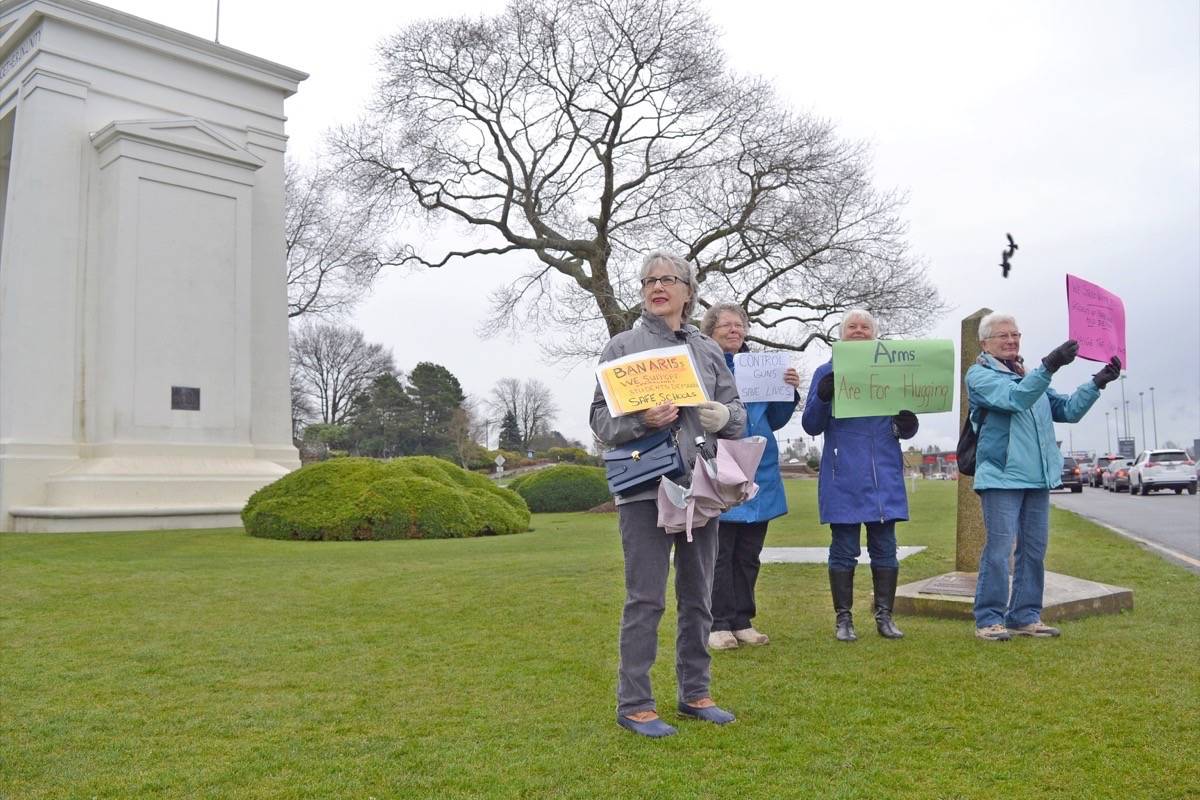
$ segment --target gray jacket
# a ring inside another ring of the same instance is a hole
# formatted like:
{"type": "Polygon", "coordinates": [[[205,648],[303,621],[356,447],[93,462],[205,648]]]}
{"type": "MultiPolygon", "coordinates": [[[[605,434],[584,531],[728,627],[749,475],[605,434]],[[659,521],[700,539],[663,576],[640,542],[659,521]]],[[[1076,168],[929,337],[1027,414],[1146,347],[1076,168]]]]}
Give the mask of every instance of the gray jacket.
{"type": "MultiPolygon", "coordinates": [[[[717,344],[692,325],[684,324],[679,331],[672,331],[659,317],[644,311],[641,318],[633,329],[618,334],[609,341],[599,358],[602,362],[649,350],[684,345],[689,348],[708,397],[725,405],[730,413],[728,422],[716,435],[720,438],[741,438],[745,433],[747,415],[721,350],[717,344]]],[[[652,432],[642,421],[640,412],[615,418],[609,413],[602,390],[597,382],[590,413],[590,425],[596,437],[610,449],[652,432]]],[[[695,437],[704,435],[697,409],[682,406],[679,410],[679,444],[689,475],[696,456],[695,437]]],[[[657,498],[657,486],[630,494],[616,496],[616,504],[657,498]]]]}

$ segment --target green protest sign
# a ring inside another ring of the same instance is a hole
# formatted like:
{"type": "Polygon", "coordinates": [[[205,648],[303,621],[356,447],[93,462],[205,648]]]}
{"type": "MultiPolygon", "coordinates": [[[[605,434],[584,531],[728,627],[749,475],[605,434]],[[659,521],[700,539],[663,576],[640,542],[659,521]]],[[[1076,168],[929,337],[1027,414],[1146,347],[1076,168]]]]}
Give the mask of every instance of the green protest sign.
{"type": "Polygon", "coordinates": [[[955,378],[953,341],[947,340],[871,340],[833,343],[833,371],[835,378],[833,415],[838,418],[873,416],[890,416],[906,409],[918,414],[951,411],[955,378]]]}

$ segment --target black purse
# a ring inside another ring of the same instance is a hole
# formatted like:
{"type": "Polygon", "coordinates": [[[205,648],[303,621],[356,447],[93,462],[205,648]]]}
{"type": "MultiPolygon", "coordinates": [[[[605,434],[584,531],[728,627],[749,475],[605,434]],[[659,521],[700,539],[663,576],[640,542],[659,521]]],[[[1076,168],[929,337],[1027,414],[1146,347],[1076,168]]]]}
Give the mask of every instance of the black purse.
{"type": "Polygon", "coordinates": [[[611,493],[615,495],[631,492],[662,477],[675,478],[686,474],[686,467],[678,445],[677,430],[673,427],[651,433],[612,449],[603,455],[607,481],[611,493]]]}

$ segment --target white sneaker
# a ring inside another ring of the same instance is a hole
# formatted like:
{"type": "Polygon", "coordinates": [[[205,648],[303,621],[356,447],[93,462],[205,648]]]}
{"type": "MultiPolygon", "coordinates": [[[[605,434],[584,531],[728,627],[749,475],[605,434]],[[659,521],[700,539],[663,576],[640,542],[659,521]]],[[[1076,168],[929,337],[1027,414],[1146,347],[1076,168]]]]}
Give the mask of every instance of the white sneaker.
{"type": "Polygon", "coordinates": [[[720,630],[722,631],[711,631],[708,640],[708,646],[709,650],[732,650],[738,647],[738,640],[731,631],[720,630]]]}
{"type": "Polygon", "coordinates": [[[768,644],[770,640],[768,636],[756,630],[752,627],[749,628],[733,631],[733,635],[738,642],[753,645],[759,646],[768,644]]]}

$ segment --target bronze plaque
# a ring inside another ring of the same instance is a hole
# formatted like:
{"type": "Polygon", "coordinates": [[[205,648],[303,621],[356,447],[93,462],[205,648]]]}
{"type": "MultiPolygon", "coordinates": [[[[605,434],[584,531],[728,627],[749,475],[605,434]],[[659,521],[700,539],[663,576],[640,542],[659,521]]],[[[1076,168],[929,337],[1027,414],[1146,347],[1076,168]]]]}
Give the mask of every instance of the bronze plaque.
{"type": "Polygon", "coordinates": [[[196,387],[189,387],[171,386],[171,410],[187,410],[196,411],[200,410],[200,388],[196,387]]]}
{"type": "Polygon", "coordinates": [[[938,577],[928,582],[919,590],[918,594],[932,594],[971,597],[975,596],[976,578],[975,574],[950,573],[938,577]]]}

